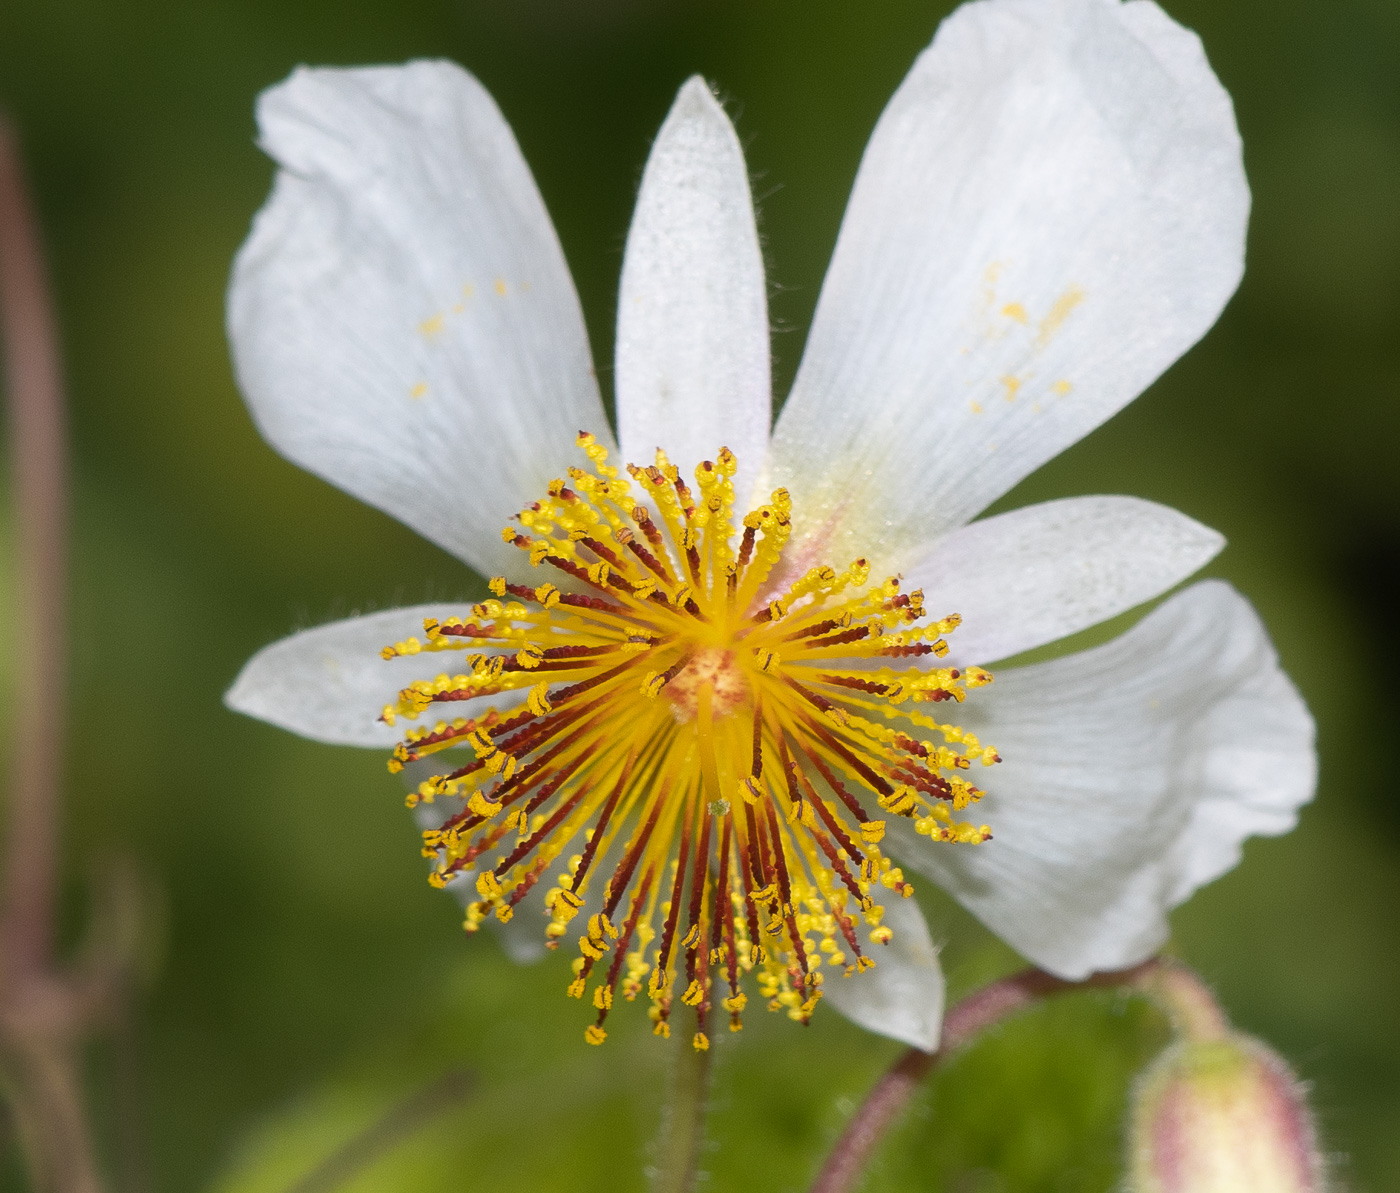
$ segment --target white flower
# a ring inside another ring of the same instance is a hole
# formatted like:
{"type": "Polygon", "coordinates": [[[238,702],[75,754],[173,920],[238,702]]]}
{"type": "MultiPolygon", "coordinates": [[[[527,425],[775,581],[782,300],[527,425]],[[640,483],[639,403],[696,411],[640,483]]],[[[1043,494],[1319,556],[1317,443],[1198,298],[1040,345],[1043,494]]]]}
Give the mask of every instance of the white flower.
{"type": "MultiPolygon", "coordinates": [[[[262,144],[282,168],[235,266],[228,313],[238,379],[267,440],[287,457],[402,520],[487,576],[499,597],[524,596],[473,612],[469,606],[419,606],[342,621],[294,635],[252,658],[226,698],[235,708],[323,742],[390,747],[403,733],[376,718],[489,692],[531,703],[501,715],[529,723],[575,697],[536,670],[548,644],[605,640],[568,627],[517,546],[553,553],[628,610],[622,630],[593,650],[653,652],[675,665],[598,697],[586,747],[613,768],[585,781],[588,762],[555,763],[562,793],[593,786],[591,824],[608,818],[602,787],[616,786],[626,831],[604,833],[576,969],[587,975],[627,925],[599,918],[603,876],[638,836],[649,808],[673,827],[662,852],[636,868],[675,857],[681,796],[696,801],[688,824],[715,828],[687,962],[702,975],[675,986],[687,921],[678,921],[659,995],[655,953],[632,941],[622,993],[649,981],[659,1028],[669,1014],[672,986],[708,1002],[727,966],[755,963],[742,909],[727,917],[713,898],[721,832],[758,843],[758,931],[774,931],[762,991],[800,1019],[823,991],[847,1016],[924,1049],[937,1045],[944,988],[928,933],[906,885],[830,785],[861,775],[821,734],[850,735],[914,785],[865,785],[902,864],[937,881],[1033,962],[1068,979],[1134,964],[1165,940],[1168,911],[1238,861],[1242,840],[1287,831],[1314,788],[1313,724],[1245,600],[1218,581],[1171,598],[1110,644],[1052,661],[1002,672],[955,709],[960,731],[908,721],[909,694],[960,700],[991,663],[1077,632],[1168,591],[1213,557],[1219,536],[1175,511],[1130,496],[1067,499],[971,520],[1042,463],[1112,416],[1208,330],[1240,280],[1249,197],[1231,105],[1194,37],[1147,0],[978,0],[953,13],[884,112],[865,152],[797,377],[772,435],[765,281],[741,148],[720,106],[699,78],[683,87],[648,160],[623,262],[615,369],[621,460],[649,464],[658,446],[688,479],[700,463],[701,583],[679,593],[686,552],[654,545],[660,570],[676,572],[650,596],[644,566],[598,510],[624,513],[639,496],[660,520],[673,486],[663,473],[572,473],[576,499],[553,480],[581,462],[574,434],[608,428],[562,250],[516,143],[487,92],[444,61],[383,68],[299,71],[260,98],[262,144]],[[819,947],[855,969],[843,932],[862,917],[813,848],[820,835],[836,841],[803,801],[830,802],[894,931],[873,972],[818,983],[819,947]],[[813,627],[818,599],[847,626],[885,619],[864,645],[824,649],[853,697],[822,687],[834,711],[779,704],[817,673],[798,631],[782,649],[776,627],[813,627]],[[755,552],[782,548],[760,591],[723,614],[727,510],[769,501],[755,552]],[[862,558],[937,615],[961,614],[943,670],[879,671],[875,656],[930,650],[939,631],[855,570],[803,582],[811,568],[862,558]],[[419,653],[485,627],[509,639],[505,659],[433,685],[438,667],[419,653]],[[981,829],[948,814],[982,795],[958,776],[968,760],[1005,760],[978,779],[988,789],[976,811],[994,839],[975,845],[981,829]],[[766,771],[741,801],[759,692],[766,771]],[[925,756],[877,742],[859,718],[889,719],[925,756]],[[807,866],[807,898],[778,888],[778,859],[807,866]],[[520,510],[527,516],[516,546],[499,533],[520,510]],[[794,581],[816,593],[767,608],[794,581]],[[765,814],[784,848],[763,855],[765,814]],[[718,646],[697,645],[705,611],[718,646]]],[[[528,766],[473,710],[475,774],[421,790],[455,800],[477,833],[534,831],[487,783],[528,766]]],[[[477,874],[469,924],[492,909],[510,917],[492,871],[477,874]]],[[[442,881],[452,879],[468,838],[429,837],[442,881]]],[[[581,900],[565,880],[549,892],[556,938],[581,900]]],[[[612,994],[594,990],[600,1026],[612,994]]],[[[411,761],[428,746],[411,741],[398,758],[411,761]]]]}

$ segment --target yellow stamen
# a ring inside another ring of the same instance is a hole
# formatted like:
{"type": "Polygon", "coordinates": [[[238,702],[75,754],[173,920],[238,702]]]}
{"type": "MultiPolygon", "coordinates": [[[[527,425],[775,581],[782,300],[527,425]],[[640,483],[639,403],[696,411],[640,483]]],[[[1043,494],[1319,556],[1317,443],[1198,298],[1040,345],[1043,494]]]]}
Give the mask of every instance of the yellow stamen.
{"type": "Polygon", "coordinates": [[[589,1043],[602,1043],[616,993],[630,1002],[645,991],[656,1035],[669,1036],[673,1006],[695,1009],[694,1047],[704,1049],[709,1005],[717,1001],[739,1031],[750,985],[771,1009],[806,1022],[820,998],[825,971],[840,981],[874,966],[865,949],[892,939],[878,899],[911,896],[913,888],[880,848],[889,815],[907,818],[930,840],[973,845],[990,837],[990,829],[954,818],[983,795],[964,775],[971,763],[1000,761],[994,748],[922,711],[930,703],[962,701],[991,675],[920,663],[945,656],[958,616],[927,621],[921,592],[904,593],[897,578],[871,585],[865,560],[777,581],[793,508],[785,490],[735,524],[732,480],[738,464],[726,448],[696,470],[693,490],[661,452],[651,467],[614,468],[592,436],[579,435],[591,469],[572,468],[502,536],[557,581],[522,586],[497,577],[470,616],[425,622],[425,635],[384,648],[385,658],[456,651],[455,673],[411,683],[385,711],[384,721],[415,720],[436,706],[517,695],[512,703],[409,732],[390,760],[391,771],[430,758],[442,767],[408,799],[443,806],[443,823],[423,835],[435,886],[477,872],[464,926],[473,932],[490,913],[505,922],[528,893],[543,883],[547,946],[578,933],[569,994],[581,1000],[594,977],[589,1043]]]}

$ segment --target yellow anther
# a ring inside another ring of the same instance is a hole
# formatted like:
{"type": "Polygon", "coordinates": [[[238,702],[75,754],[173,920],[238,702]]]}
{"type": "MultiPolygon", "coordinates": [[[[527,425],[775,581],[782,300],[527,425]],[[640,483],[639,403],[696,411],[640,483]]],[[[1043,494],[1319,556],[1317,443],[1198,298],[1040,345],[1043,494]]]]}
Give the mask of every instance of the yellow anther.
{"type": "Polygon", "coordinates": [[[592,1045],[600,1045],[607,1039],[607,1034],[606,1030],[596,1025],[589,1025],[585,1030],[584,1037],[586,1042],[592,1045]]]}
{"type": "Polygon", "coordinates": [[[917,808],[919,803],[917,794],[912,787],[900,786],[887,795],[882,795],[879,799],[880,806],[896,815],[908,816],[917,808]]]}
{"type": "Polygon", "coordinates": [[[464,912],[464,928],[474,932],[489,914],[510,921],[514,900],[543,880],[547,947],[573,937],[571,996],[591,999],[599,1020],[585,1035],[598,1044],[615,998],[644,999],[657,1035],[668,1035],[673,1005],[701,1007],[714,996],[736,1032],[749,995],[800,1022],[811,1017],[830,969],[854,975],[872,964],[846,945],[854,916],[876,944],[891,939],[880,904],[913,888],[880,851],[889,815],[903,815],[938,848],[982,842],[990,831],[957,818],[983,795],[966,777],[971,763],[1000,760],[970,733],[929,716],[935,704],[954,706],[991,677],[938,665],[958,617],[928,622],[921,590],[904,593],[896,577],[872,584],[869,561],[857,558],[843,570],[805,559],[795,582],[784,548],[792,533],[792,497],[777,489],[766,505],[745,515],[733,505],[737,460],[726,448],[698,466],[690,485],[662,452],[651,467],[618,469],[592,435],[579,435],[589,466],[569,468],[502,533],[537,566],[589,582],[594,595],[565,595],[542,575],[529,587],[495,576],[469,619],[425,619],[422,635],[384,649],[390,659],[456,650],[454,671],[411,682],[384,711],[383,722],[416,721],[388,762],[395,771],[432,759],[443,764],[406,799],[413,805],[454,798],[447,827],[423,834],[433,884],[456,886],[469,858],[477,896],[464,912]],[[678,836],[704,829],[711,854],[697,901],[679,861],[678,836]],[[630,934],[624,955],[607,964],[620,930],[601,911],[579,920],[591,882],[630,934]],[[480,696],[470,718],[427,726],[427,713],[480,696]],[[726,889],[714,886],[721,840],[737,851],[726,889]],[[867,822],[850,810],[859,804],[880,816],[867,822]],[[612,980],[597,983],[599,960],[612,980]]]}
{"type": "Polygon", "coordinates": [[[894,868],[882,875],[881,880],[882,884],[888,888],[892,889],[902,886],[904,882],[902,870],[898,868],[894,868]]]}
{"type": "Polygon", "coordinates": [[[500,809],[500,804],[491,802],[479,789],[473,793],[468,802],[467,807],[474,815],[487,819],[493,817],[500,809]]]}
{"type": "Polygon", "coordinates": [[[527,701],[528,708],[535,716],[542,716],[550,711],[552,707],[548,697],[549,683],[544,681],[531,688],[527,701]]]}
{"type": "Polygon", "coordinates": [[[709,1040],[707,1036],[704,1032],[696,1032],[693,1038],[692,1045],[695,1051],[699,1052],[708,1050],[710,1046],[709,1040]]]}

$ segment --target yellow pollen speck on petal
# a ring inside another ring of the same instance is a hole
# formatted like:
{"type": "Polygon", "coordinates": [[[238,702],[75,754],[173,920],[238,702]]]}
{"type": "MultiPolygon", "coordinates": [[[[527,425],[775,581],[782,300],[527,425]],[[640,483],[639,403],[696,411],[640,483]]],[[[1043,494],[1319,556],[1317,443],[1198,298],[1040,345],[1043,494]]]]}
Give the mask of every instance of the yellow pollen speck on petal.
{"type": "Polygon", "coordinates": [[[972,413],[980,415],[985,411],[983,407],[979,402],[972,400],[968,403],[972,413]]]}
{"type": "Polygon", "coordinates": [[[507,283],[504,277],[497,277],[494,282],[494,288],[496,295],[504,297],[507,293],[507,283]]]}
{"type": "Polygon", "coordinates": [[[1057,298],[1046,315],[1039,323],[1036,345],[1039,349],[1046,347],[1058,332],[1075,309],[1085,299],[1085,292],[1076,285],[1071,285],[1057,298]]]}
{"type": "Polygon", "coordinates": [[[440,311],[419,324],[418,332],[428,339],[432,339],[440,335],[445,326],[445,316],[440,311]]]}
{"type": "Polygon", "coordinates": [[[1061,379],[1055,382],[1052,387],[1052,391],[1059,396],[1064,396],[1071,392],[1073,387],[1068,380],[1061,379]]]}
{"type": "Polygon", "coordinates": [[[1018,393],[1023,383],[1020,378],[1010,375],[1001,377],[1000,382],[1005,391],[1003,395],[1007,402],[1014,402],[1018,393]]]}
{"type": "Polygon", "coordinates": [[[642,1000],[657,1036],[667,1037],[678,1014],[697,1049],[709,1047],[705,1015],[718,1003],[737,1032],[749,1004],[806,1023],[819,1004],[826,970],[857,976],[874,965],[866,951],[893,935],[881,922],[884,903],[914,890],[882,850],[888,817],[906,818],[931,847],[968,847],[989,839],[989,828],[959,819],[984,793],[967,779],[971,765],[1001,760],[972,734],[931,714],[936,703],[960,704],[992,678],[985,670],[942,665],[960,618],[927,613],[923,593],[872,572],[866,558],[784,574],[782,555],[792,531],[792,496],[778,489],[756,510],[735,508],[736,457],[723,448],[686,478],[661,451],[649,466],[615,467],[594,436],[578,435],[588,467],[570,467],[502,532],[521,564],[552,578],[492,577],[489,598],[455,616],[425,620],[424,635],[385,648],[385,658],[423,657],[426,670],[383,711],[385,723],[410,723],[389,767],[431,769],[409,801],[435,815],[421,842],[433,886],[476,889],[463,923],[472,932],[490,915],[509,922],[532,889],[543,895],[545,947],[575,939],[568,995],[582,1001],[589,990],[596,1021],[584,1031],[588,1043],[602,1044],[614,1005],[642,1000]]]}
{"type": "Polygon", "coordinates": [[[1020,324],[1025,325],[1029,323],[1029,317],[1025,307],[1020,302],[1013,302],[1005,305],[1001,311],[1002,315],[1020,324]]]}
{"type": "Polygon", "coordinates": [[[414,400],[420,399],[428,393],[429,387],[427,383],[423,381],[419,381],[412,386],[409,391],[409,396],[414,400]]]}

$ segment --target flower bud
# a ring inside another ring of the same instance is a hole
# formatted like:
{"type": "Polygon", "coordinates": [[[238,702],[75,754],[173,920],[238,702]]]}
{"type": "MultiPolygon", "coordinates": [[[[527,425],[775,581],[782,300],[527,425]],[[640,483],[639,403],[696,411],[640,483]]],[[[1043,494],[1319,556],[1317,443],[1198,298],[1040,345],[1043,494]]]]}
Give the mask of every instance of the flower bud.
{"type": "Polygon", "coordinates": [[[1170,1046],[1141,1077],[1136,1090],[1131,1126],[1128,1187],[1135,1193],[1322,1193],[1325,1181],[1303,1089],[1285,1062],[1262,1042],[1230,1031],[1208,1039],[1182,1039],[1170,1046]]]}

